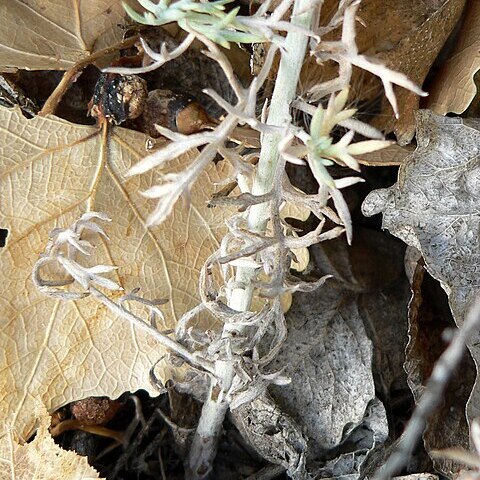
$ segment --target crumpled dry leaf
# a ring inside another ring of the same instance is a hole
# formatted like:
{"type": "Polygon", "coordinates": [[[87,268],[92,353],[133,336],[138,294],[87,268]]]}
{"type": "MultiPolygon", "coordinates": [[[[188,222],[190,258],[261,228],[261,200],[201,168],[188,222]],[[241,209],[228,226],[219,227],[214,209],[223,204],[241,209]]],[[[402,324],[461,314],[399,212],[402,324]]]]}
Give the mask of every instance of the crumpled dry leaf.
{"type": "MultiPolygon", "coordinates": [[[[33,406],[38,396],[50,411],[70,402],[88,396],[117,397],[125,391],[143,389],[156,393],[149,379],[149,369],[166,353],[155,341],[112,314],[92,298],[66,302],[46,297],[35,288],[31,280],[32,268],[47,244],[49,232],[56,226],[68,227],[88,209],[105,212],[114,221],[105,227],[110,240],[99,240],[91,259],[92,264],[111,264],[120,267],[112,278],[128,292],[139,286],[142,297],[149,299],[169,298],[169,302],[162,308],[166,322],[156,319],[160,329],[172,328],[181,314],[197,304],[198,277],[201,266],[218,245],[218,241],[225,230],[223,216],[206,206],[216,183],[231,174],[226,162],[209,165],[192,189],[190,206],[185,200],[179,201],[169,219],[161,226],[147,228],[146,220],[155,204],[140,194],[155,182],[155,172],[130,179],[125,177],[127,170],[145,154],[146,135],[119,128],[112,129],[106,139],[97,127],[79,126],[52,116],[26,120],[19,111],[0,108],[0,142],[4,147],[0,159],[1,227],[9,229],[7,244],[0,252],[0,268],[3,274],[0,290],[2,365],[3,371],[0,381],[0,417],[13,423],[21,438],[28,438],[34,426],[33,406]]],[[[185,168],[195,157],[194,151],[171,163],[172,169],[185,168]]],[[[162,364],[155,372],[162,378],[170,377],[162,364]]],[[[143,318],[148,318],[148,312],[133,304],[143,318]]]]}
{"type": "Polygon", "coordinates": [[[35,70],[62,70],[67,69],[80,60],[95,52],[122,40],[123,30],[117,25],[123,21],[125,14],[120,0],[44,0],[40,2],[36,0],[0,0],[0,17],[2,21],[2,28],[0,32],[0,69],[7,67],[35,70]]]}
{"type": "Polygon", "coordinates": [[[307,446],[307,440],[301,428],[293,419],[280,409],[268,394],[264,394],[250,402],[242,405],[238,408],[230,412],[230,417],[243,436],[257,451],[262,457],[275,464],[281,464],[288,472],[291,479],[298,480],[307,480],[308,476],[305,469],[307,446]]]}
{"type": "Polygon", "coordinates": [[[290,437],[284,432],[304,431],[308,439],[306,466],[309,473],[317,478],[351,475],[356,478],[360,475],[365,461],[373,450],[382,445],[388,437],[388,426],[383,404],[374,397],[376,389],[389,401],[391,389],[408,391],[403,365],[403,351],[406,341],[406,311],[409,294],[408,283],[403,273],[403,247],[400,242],[379,233],[368,231],[355,232],[353,246],[348,247],[343,237],[312,247],[312,259],[315,276],[333,274],[336,280],[329,280],[319,291],[294,294],[293,306],[286,316],[289,335],[277,359],[272,364],[272,371],[283,367],[292,381],[291,385],[269,388],[273,398],[289,420],[289,429],[284,425],[273,432],[278,436],[258,435],[258,431],[269,431],[268,425],[276,425],[267,414],[268,422],[255,412],[262,409],[256,404],[244,404],[241,412],[233,411],[232,415],[241,420],[242,431],[261,455],[275,463],[282,463],[282,456],[271,452],[285,452],[285,444],[280,448],[276,442],[280,438],[298,438],[290,433],[290,437]],[[375,356],[372,355],[372,340],[375,344],[375,356]]]}
{"type": "MultiPolygon", "coordinates": [[[[365,26],[357,22],[357,33],[356,42],[360,53],[376,58],[390,68],[404,74],[417,85],[422,85],[432,64],[461,15],[466,0],[432,0],[428,2],[419,2],[415,0],[363,0],[360,5],[357,16],[365,26]]],[[[394,131],[401,146],[408,144],[414,135],[414,124],[413,111],[418,108],[419,98],[413,93],[402,88],[393,87],[399,104],[400,118],[396,121],[389,104],[382,93],[382,108],[372,124],[387,132],[394,131]]],[[[375,103],[379,93],[383,91],[379,79],[359,69],[354,69],[351,85],[351,98],[362,104],[375,103]]],[[[311,61],[303,72],[302,82],[306,89],[319,82],[337,76],[338,67],[334,65],[315,65],[311,61]]],[[[322,14],[337,11],[333,8],[338,4],[338,0],[326,1],[322,9],[322,14]]],[[[335,31],[332,38],[339,38],[339,31],[335,31]]]]}
{"type": "Polygon", "coordinates": [[[453,112],[459,114],[464,112],[473,100],[477,92],[477,87],[474,81],[474,74],[480,70],[480,2],[476,0],[468,0],[462,24],[455,47],[449,56],[442,64],[439,71],[436,75],[430,90],[430,95],[426,101],[426,107],[438,114],[444,115],[449,112],[453,112]]]}
{"type": "Polygon", "coordinates": [[[87,480],[100,478],[97,471],[89,465],[86,457],[79,456],[75,452],[64,450],[55,443],[49,432],[50,418],[46,409],[43,405],[37,412],[39,424],[36,436],[30,443],[23,445],[19,444],[12,431],[7,431],[0,439],[0,464],[4,464],[0,470],[0,480],[87,480]]]}
{"type": "MultiPolygon", "coordinates": [[[[439,281],[449,297],[449,302],[455,321],[459,326],[463,321],[463,315],[469,303],[478,293],[478,272],[480,260],[479,244],[480,215],[478,207],[480,194],[480,121],[438,116],[426,110],[417,111],[417,150],[409,156],[399,170],[398,182],[392,187],[371,192],[362,206],[363,213],[368,216],[383,212],[383,227],[421,252],[428,272],[439,281]]],[[[480,394],[477,381],[471,395],[467,411],[467,418],[471,419],[480,415],[480,394]]],[[[479,338],[472,338],[469,347],[478,369],[480,358],[480,347],[479,338]]]]}
{"type": "Polygon", "coordinates": [[[346,423],[359,423],[370,400],[375,397],[375,392],[371,366],[372,362],[372,345],[366,334],[358,309],[355,294],[345,291],[330,279],[325,285],[321,287],[321,292],[298,293],[287,316],[288,337],[281,351],[272,364],[272,369],[286,368],[285,372],[292,380],[291,384],[271,389],[273,396],[279,403],[283,410],[291,414],[297,422],[304,427],[311,441],[310,450],[315,451],[332,448],[340,443],[346,423]]]}
{"type": "Polygon", "coordinates": [[[319,468],[314,470],[315,478],[322,478],[341,479],[348,478],[352,480],[356,478],[370,478],[364,476],[364,472],[365,460],[370,457],[373,451],[381,447],[385,442],[388,436],[388,424],[385,409],[379,399],[375,398],[368,405],[363,418],[355,425],[349,425],[342,442],[338,447],[339,455],[334,458],[329,460],[319,468]],[[350,447],[352,444],[357,447],[351,452],[350,447]]]}
{"type": "Polygon", "coordinates": [[[287,374],[293,379],[291,384],[280,388],[272,386],[271,390],[279,404],[306,428],[309,437],[314,443],[310,445],[312,451],[335,447],[341,441],[346,424],[360,422],[371,399],[375,397],[372,370],[373,362],[372,339],[376,344],[375,363],[381,364],[377,370],[381,372],[386,398],[390,386],[400,377],[404,378],[402,366],[404,357],[394,358],[391,351],[387,356],[380,353],[389,348],[402,352],[403,348],[395,349],[389,337],[405,342],[406,325],[402,318],[406,311],[408,282],[403,278],[402,247],[374,232],[357,231],[354,236],[353,247],[347,247],[345,239],[340,238],[312,247],[316,275],[334,275],[335,280],[329,280],[320,291],[295,295],[292,308],[287,315],[289,336],[272,368],[277,369],[285,366],[287,374]],[[386,325],[398,316],[396,333],[391,336],[386,325]],[[381,335],[384,345],[377,345],[376,337],[381,335]],[[376,312],[380,307],[386,313],[383,317],[376,312]],[[383,301],[387,291],[391,301],[383,301]],[[402,305],[392,299],[403,299],[402,305]],[[397,283],[400,276],[403,287],[397,283]]]}

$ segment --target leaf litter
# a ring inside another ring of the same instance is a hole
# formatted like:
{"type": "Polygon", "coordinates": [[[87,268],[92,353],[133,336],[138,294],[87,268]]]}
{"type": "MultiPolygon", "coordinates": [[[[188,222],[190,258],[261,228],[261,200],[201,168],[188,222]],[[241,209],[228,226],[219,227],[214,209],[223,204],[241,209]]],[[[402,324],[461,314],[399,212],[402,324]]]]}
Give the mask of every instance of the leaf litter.
{"type": "Polygon", "coordinates": [[[381,392],[382,400],[388,405],[398,397],[398,392],[408,390],[403,367],[406,332],[406,307],[409,295],[408,284],[403,274],[402,246],[393,240],[375,232],[356,231],[356,241],[350,248],[340,238],[312,248],[312,274],[319,275],[333,274],[336,280],[329,280],[322,288],[322,296],[315,292],[297,294],[286,316],[290,335],[272,366],[273,371],[283,367],[292,380],[288,386],[270,387],[271,395],[289,420],[281,422],[272,412],[272,398],[261,398],[232,412],[235,423],[265,458],[289,468],[302,478],[299,464],[303,454],[306,464],[303,474],[332,477],[347,475],[359,476],[366,466],[369,455],[388,440],[389,430],[384,404],[376,397],[376,391],[381,392]],[[371,257],[374,250],[380,248],[379,253],[370,264],[357,262],[362,257],[371,257]],[[392,264],[386,271],[383,264],[392,264]],[[259,434],[273,430],[274,434],[259,434]],[[290,458],[290,465],[285,461],[285,457],[290,458]]]}
{"type": "MultiPolygon", "coordinates": [[[[12,411],[21,440],[26,439],[35,426],[34,400],[39,396],[51,411],[79,398],[104,395],[112,397],[141,388],[155,394],[148,372],[163,354],[155,343],[87,299],[61,305],[38,295],[30,283],[31,268],[54,226],[66,226],[79,217],[86,206],[104,211],[116,220],[106,228],[110,240],[97,246],[91,263],[110,263],[120,268],[111,276],[127,291],[139,286],[145,298],[174,298],[167,306],[162,328],[172,328],[181,312],[193,305],[199,268],[223,232],[223,219],[206,206],[215,189],[213,183],[227,177],[225,161],[208,167],[205,178],[190,193],[191,202],[178,203],[171,221],[161,230],[144,226],[151,207],[137,192],[149,188],[155,181],[153,174],[127,180],[122,174],[145,153],[146,136],[120,127],[106,131],[73,124],[51,116],[26,121],[18,110],[2,109],[2,201],[0,227],[8,229],[7,245],[0,250],[3,274],[2,321],[8,375],[3,376],[1,415],[7,419],[12,411]],[[162,264],[156,254],[159,248],[167,252],[162,264]]],[[[293,379],[290,385],[270,388],[268,393],[230,413],[252,460],[249,472],[262,467],[261,458],[286,470],[294,478],[307,478],[308,473],[327,478],[370,476],[385,460],[387,452],[401,432],[400,423],[413,404],[403,367],[404,361],[413,395],[417,401],[437,355],[442,349],[447,323],[434,324],[427,348],[423,342],[433,312],[426,281],[416,278],[408,316],[406,306],[410,295],[401,263],[403,249],[391,239],[372,230],[356,228],[352,250],[337,239],[312,248],[307,278],[334,274],[318,293],[297,293],[287,319],[290,335],[274,366],[283,369],[293,379]],[[408,317],[410,342],[406,352],[408,317]]],[[[363,206],[365,213],[384,212],[384,226],[406,243],[419,249],[427,270],[447,291],[455,321],[460,325],[466,306],[478,291],[478,121],[438,117],[428,112],[418,113],[416,126],[412,115],[419,101],[406,92],[398,92],[401,120],[395,121],[385,103],[375,123],[387,131],[393,129],[402,143],[407,144],[417,128],[417,152],[394,145],[383,151],[363,155],[362,164],[372,166],[401,165],[398,184],[389,190],[371,193],[363,206]]],[[[358,27],[362,53],[374,54],[421,85],[437,54],[460,17],[464,1],[440,1],[428,6],[406,0],[378,7],[375,0],[364,0],[359,15],[368,28],[358,27]]],[[[97,50],[121,41],[123,14],[117,3],[96,2],[101,15],[92,14],[92,2],[79,2],[77,31],[69,31],[73,10],[61,18],[40,13],[39,32],[60,38],[55,32],[64,31],[69,40],[40,44],[34,59],[30,43],[37,33],[13,41],[8,28],[0,36],[0,63],[4,69],[67,69],[97,50]],[[45,31],[44,19],[52,24],[52,32],[45,31]]],[[[476,71],[476,14],[465,17],[451,58],[433,81],[432,106],[442,112],[468,108],[476,87],[470,82],[476,71]]],[[[426,451],[452,446],[468,447],[468,426],[462,413],[473,382],[472,365],[465,359],[465,378],[445,399],[445,406],[433,417],[424,436],[426,451]]],[[[34,442],[48,437],[44,413],[36,439],[22,447],[10,439],[8,448],[34,448],[34,442]]],[[[435,460],[435,467],[454,479],[460,470],[449,460],[435,460]]],[[[468,421],[478,416],[478,388],[474,387],[468,406],[468,421]]],[[[365,93],[364,102],[374,101],[368,78],[360,78],[357,90],[365,93]]],[[[187,61],[172,68],[169,88],[175,84],[175,68],[189,80],[187,61]]],[[[434,471],[423,461],[403,473],[434,471]]],[[[191,158],[189,153],[170,166],[177,170],[191,158]]],[[[474,360],[479,360],[475,338],[469,346],[474,360]]],[[[10,18],[20,18],[17,7],[5,10],[10,18]]],[[[162,362],[155,374],[170,377],[162,362]]],[[[221,91],[222,79],[215,74],[210,76],[221,91]]],[[[468,12],[475,11],[475,2],[467,2],[468,12]]],[[[190,63],[203,63],[195,52],[190,63]]],[[[188,89],[203,90],[194,80],[188,89]]],[[[218,472],[233,471],[227,462],[218,472]]],[[[419,473],[402,478],[424,478],[419,473]]]]}
{"type": "MultiPolygon", "coordinates": [[[[419,250],[425,262],[425,268],[441,285],[447,294],[453,317],[457,325],[461,326],[468,306],[479,293],[478,268],[480,256],[478,237],[480,225],[480,214],[478,209],[480,160],[480,123],[476,120],[465,120],[438,116],[429,111],[423,110],[417,112],[417,150],[408,157],[400,169],[398,182],[388,189],[372,191],[361,206],[367,216],[382,212],[383,226],[406,243],[419,250]]],[[[466,415],[469,422],[478,416],[479,406],[478,380],[476,380],[466,406],[466,415]]],[[[469,339],[468,346],[476,366],[479,360],[478,341],[476,337],[469,339]]],[[[413,342],[409,350],[410,359],[407,367],[411,376],[415,367],[415,359],[412,355],[413,342]]],[[[416,396],[419,386],[417,381],[414,390],[416,396]]],[[[455,422],[450,411],[449,421],[455,422]]],[[[462,441],[456,437],[457,442],[465,443],[465,436],[462,441]]],[[[462,395],[457,388],[456,395],[462,395]]],[[[413,323],[410,328],[418,328],[413,323]]]]}

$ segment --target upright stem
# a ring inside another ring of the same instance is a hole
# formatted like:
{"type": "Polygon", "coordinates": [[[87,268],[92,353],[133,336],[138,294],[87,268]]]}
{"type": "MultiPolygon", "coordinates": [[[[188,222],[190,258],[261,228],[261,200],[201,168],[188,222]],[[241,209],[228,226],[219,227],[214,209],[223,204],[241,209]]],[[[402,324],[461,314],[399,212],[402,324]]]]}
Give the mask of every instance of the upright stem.
{"type": "MultiPolygon", "coordinates": [[[[188,460],[187,478],[198,480],[207,478],[212,468],[212,464],[216,454],[217,444],[225,415],[228,409],[228,403],[225,398],[225,394],[230,389],[235,374],[233,360],[216,361],[215,367],[218,383],[212,382],[192,444],[188,460]]],[[[295,98],[300,74],[305,55],[308,39],[304,34],[297,32],[289,32],[286,38],[285,49],[282,55],[269,110],[268,123],[275,126],[286,126],[291,122],[290,105],[295,98]]],[[[261,195],[269,192],[273,185],[279,158],[278,146],[283,136],[277,134],[267,134],[263,137],[260,157],[252,189],[252,194],[261,195]]],[[[250,307],[253,291],[253,281],[257,275],[255,269],[245,267],[237,269],[236,277],[239,287],[232,290],[227,302],[231,308],[238,311],[247,311],[250,307]]],[[[310,0],[295,0],[290,23],[310,29],[314,15],[310,0]]],[[[248,226],[253,231],[264,232],[267,224],[269,209],[268,202],[251,207],[248,218],[248,226]]],[[[224,338],[230,337],[233,331],[241,334],[242,328],[237,325],[226,324],[222,334],[224,338]]]]}
{"type": "MultiPolygon", "coordinates": [[[[286,39],[285,52],[283,52],[270,105],[267,123],[274,126],[286,126],[291,122],[290,105],[296,97],[297,86],[305,55],[308,38],[304,35],[297,33],[289,33],[286,39]]],[[[270,133],[263,137],[260,156],[252,190],[253,195],[262,195],[268,193],[272,188],[279,158],[278,145],[282,138],[280,133],[270,133]]],[[[237,270],[236,280],[244,284],[244,288],[234,289],[229,299],[229,306],[235,310],[244,311],[249,309],[253,292],[252,281],[255,277],[255,269],[244,267],[237,270]]],[[[265,231],[268,219],[269,206],[267,202],[251,206],[248,218],[248,225],[251,230],[259,232],[265,231]]],[[[310,29],[313,16],[313,10],[308,8],[311,2],[307,0],[297,0],[294,5],[291,23],[310,29]],[[304,12],[298,16],[297,12],[304,12]]]]}

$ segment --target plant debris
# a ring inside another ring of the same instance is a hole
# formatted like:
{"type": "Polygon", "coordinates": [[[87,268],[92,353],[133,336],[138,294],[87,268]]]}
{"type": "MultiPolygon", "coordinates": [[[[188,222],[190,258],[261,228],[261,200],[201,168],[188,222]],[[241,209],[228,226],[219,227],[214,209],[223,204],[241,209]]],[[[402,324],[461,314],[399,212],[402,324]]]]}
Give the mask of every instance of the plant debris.
{"type": "Polygon", "coordinates": [[[479,4],[478,0],[323,0],[154,0],[0,0],[0,286],[0,480],[42,480],[102,478],[110,480],[287,480],[334,479],[461,480],[478,478],[480,443],[480,390],[478,386],[480,313],[479,268],[480,203],[479,4]]]}

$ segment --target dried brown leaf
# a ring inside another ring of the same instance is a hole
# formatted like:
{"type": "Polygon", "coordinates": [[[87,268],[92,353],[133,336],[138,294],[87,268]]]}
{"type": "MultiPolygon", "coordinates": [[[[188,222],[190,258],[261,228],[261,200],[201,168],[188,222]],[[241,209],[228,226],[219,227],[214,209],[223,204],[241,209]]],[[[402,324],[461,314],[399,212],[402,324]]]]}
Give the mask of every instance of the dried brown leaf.
{"type": "MultiPolygon", "coordinates": [[[[446,296],[439,285],[425,271],[422,260],[417,265],[412,281],[412,298],[409,305],[409,341],[405,354],[405,369],[408,375],[408,382],[416,402],[422,395],[434,364],[447,346],[443,338],[446,329],[451,328],[454,324],[446,296]]],[[[465,357],[459,368],[463,375],[453,377],[441,404],[429,418],[423,438],[426,451],[432,456],[435,468],[450,478],[454,478],[462,468],[460,464],[453,462],[449,458],[432,455],[432,451],[452,446],[469,449],[469,430],[465,415],[465,408],[475,380],[475,365],[470,357],[465,357]]]]}
{"type": "MultiPolygon", "coordinates": [[[[388,46],[378,53],[378,58],[390,68],[405,74],[417,85],[422,85],[434,61],[460,17],[466,0],[438,0],[426,3],[408,0],[408,2],[394,2],[398,17],[403,17],[403,24],[406,25],[405,20],[412,12],[416,13],[416,23],[405,31],[393,49],[388,46]]],[[[401,115],[398,121],[394,119],[390,105],[383,98],[381,114],[374,120],[374,125],[387,132],[394,131],[400,145],[407,145],[413,137],[415,132],[415,123],[414,112],[419,106],[419,97],[414,93],[404,89],[394,88],[397,98],[401,115]]],[[[382,2],[383,6],[376,7],[383,9],[390,18],[388,25],[393,25],[394,20],[390,15],[390,6],[382,2]]],[[[367,30],[374,31],[374,27],[367,24],[367,30]]],[[[383,39],[388,43],[388,38],[383,39]]]]}
{"type": "Polygon", "coordinates": [[[410,152],[407,148],[394,144],[383,149],[366,154],[358,155],[355,157],[358,161],[359,164],[373,167],[378,166],[398,166],[402,164],[404,160],[410,152]]]}
{"type": "MultiPolygon", "coordinates": [[[[32,267],[45,247],[49,232],[56,226],[68,227],[87,210],[103,211],[114,220],[105,229],[111,240],[98,241],[90,264],[112,264],[119,267],[113,279],[127,291],[140,287],[140,294],[147,299],[169,298],[169,303],[162,307],[166,323],[156,320],[160,329],[172,328],[180,316],[198,302],[198,277],[201,266],[217,246],[225,230],[222,214],[206,206],[216,183],[231,174],[225,162],[209,165],[191,190],[191,204],[182,199],[178,202],[171,216],[161,226],[146,227],[146,219],[156,205],[140,194],[155,182],[156,172],[126,179],[125,173],[145,154],[146,135],[119,128],[113,129],[105,139],[97,127],[79,126],[52,116],[26,120],[19,110],[0,108],[0,143],[4,146],[0,159],[1,227],[8,229],[7,245],[0,252],[0,268],[3,274],[0,290],[1,340],[0,417],[13,424],[22,438],[28,438],[34,426],[33,406],[38,396],[50,411],[67,403],[89,396],[117,397],[127,390],[133,391],[142,388],[154,394],[149,378],[149,369],[166,353],[156,342],[114,315],[92,298],[66,302],[43,296],[34,286],[31,279],[32,267]]],[[[196,155],[191,151],[171,163],[172,170],[186,168],[196,155]]],[[[169,378],[165,368],[159,367],[156,372],[160,377],[169,378]]],[[[138,309],[139,314],[148,319],[148,313],[138,309]]]]}
{"type": "Polygon", "coordinates": [[[122,40],[123,30],[117,25],[123,21],[125,13],[119,0],[37,0],[0,0],[0,17],[2,21],[2,28],[0,32],[0,69],[7,67],[35,70],[65,70],[80,60],[95,52],[122,40]]]}
{"type": "Polygon", "coordinates": [[[0,471],[0,480],[87,480],[100,478],[97,471],[89,465],[86,457],[79,456],[75,452],[64,450],[55,443],[49,432],[50,416],[43,406],[37,413],[39,425],[35,439],[27,444],[21,445],[15,437],[12,431],[7,431],[0,439],[0,463],[2,467],[0,471]]]}
{"type": "MultiPolygon", "coordinates": [[[[364,26],[357,22],[357,35],[356,42],[360,53],[377,59],[391,69],[403,73],[416,84],[421,86],[436,57],[461,15],[466,0],[434,0],[427,2],[419,2],[415,0],[363,0],[358,11],[358,17],[364,26]]],[[[418,108],[419,100],[416,94],[402,88],[394,87],[401,115],[397,122],[386,98],[382,95],[381,111],[372,124],[386,132],[394,131],[401,146],[409,143],[414,134],[414,124],[413,111],[418,108]]],[[[355,69],[352,78],[351,98],[363,105],[370,103],[374,104],[382,87],[379,79],[363,71],[355,69]]],[[[320,81],[324,81],[337,75],[337,66],[332,64],[314,65],[311,61],[303,71],[303,84],[307,89],[320,81]]],[[[322,9],[323,15],[333,11],[338,0],[330,0],[324,4],[322,9]]],[[[338,30],[332,34],[333,38],[338,38],[340,34],[338,30]]]]}
{"type": "Polygon", "coordinates": [[[454,49],[447,59],[442,65],[434,80],[426,106],[436,113],[443,115],[449,112],[453,112],[459,114],[464,112],[473,100],[477,92],[477,87],[474,81],[474,74],[480,70],[480,3],[476,0],[468,0],[460,32],[454,49]]]}

